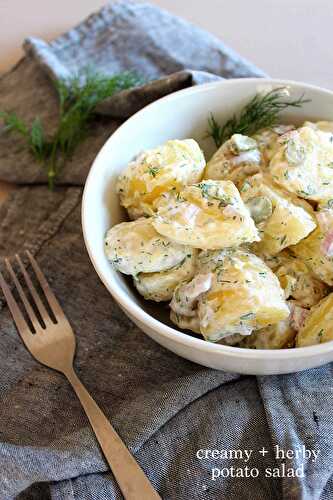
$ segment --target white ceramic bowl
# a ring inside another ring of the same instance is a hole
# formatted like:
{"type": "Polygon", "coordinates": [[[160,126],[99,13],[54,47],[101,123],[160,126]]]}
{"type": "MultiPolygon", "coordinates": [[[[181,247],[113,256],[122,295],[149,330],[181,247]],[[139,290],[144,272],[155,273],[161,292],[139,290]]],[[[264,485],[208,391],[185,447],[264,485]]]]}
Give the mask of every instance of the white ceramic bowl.
{"type": "Polygon", "coordinates": [[[170,139],[194,138],[198,141],[208,159],[214,150],[213,142],[205,137],[209,113],[213,111],[216,118],[223,121],[243,107],[256,92],[266,86],[271,87],[289,86],[292,98],[303,94],[312,101],[299,109],[292,109],[284,113],[282,121],[301,123],[306,119],[333,120],[333,92],[298,82],[253,78],[229,80],[199,86],[176,92],[153,103],[141,110],[124,123],[107,141],[94,161],[85,186],[82,209],[83,232],[87,249],[92,262],[100,278],[124,312],[149,336],[166,348],[183,357],[208,367],[240,373],[261,375],[289,373],[321,365],[333,360],[333,341],[319,345],[285,350],[254,350],[213,344],[175,329],[169,321],[165,306],[152,304],[140,298],[127,278],[113,270],[104,253],[104,237],[107,230],[111,226],[125,220],[125,215],[120,206],[118,197],[115,191],[116,178],[126,165],[139,151],[159,145],[170,139]]]}

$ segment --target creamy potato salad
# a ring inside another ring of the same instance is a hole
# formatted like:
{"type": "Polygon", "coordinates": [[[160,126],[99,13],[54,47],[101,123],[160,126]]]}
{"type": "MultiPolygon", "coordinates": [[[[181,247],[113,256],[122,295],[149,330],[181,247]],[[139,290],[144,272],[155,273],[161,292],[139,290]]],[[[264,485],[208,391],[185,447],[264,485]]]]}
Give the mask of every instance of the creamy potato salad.
{"type": "Polygon", "coordinates": [[[171,321],[180,328],[202,336],[205,340],[244,348],[275,349],[306,346],[333,340],[333,122],[305,122],[299,129],[292,125],[280,125],[260,130],[251,137],[237,133],[223,143],[207,164],[199,146],[193,139],[171,140],[160,146],[142,153],[127,166],[117,182],[120,203],[127,210],[130,221],[116,225],[108,231],[105,240],[106,255],[116,270],[133,277],[134,286],[145,299],[169,304],[171,321]]]}

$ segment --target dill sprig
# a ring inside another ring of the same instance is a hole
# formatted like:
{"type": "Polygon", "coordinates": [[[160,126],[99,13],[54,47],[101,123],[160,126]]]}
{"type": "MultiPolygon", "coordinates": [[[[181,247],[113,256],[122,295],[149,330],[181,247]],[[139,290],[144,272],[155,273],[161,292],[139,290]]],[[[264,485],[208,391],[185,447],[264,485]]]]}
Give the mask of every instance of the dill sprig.
{"type": "Polygon", "coordinates": [[[141,84],[145,81],[133,72],[126,72],[109,77],[94,72],[89,69],[67,81],[57,81],[55,85],[59,100],[59,119],[57,128],[52,136],[47,137],[40,119],[36,117],[30,126],[13,112],[4,111],[0,113],[0,117],[4,123],[4,131],[15,132],[23,136],[30,151],[36,159],[46,169],[49,188],[53,189],[55,181],[66,161],[73,153],[78,144],[82,142],[86,136],[96,107],[98,103],[118,92],[141,84]]]}
{"type": "Polygon", "coordinates": [[[293,107],[298,108],[309,101],[309,99],[304,99],[304,94],[294,100],[285,100],[284,97],[289,94],[285,87],[276,88],[265,94],[259,93],[255,95],[238,115],[233,115],[224,125],[220,125],[212,114],[210,116],[208,120],[208,125],[209,129],[207,135],[213,139],[217,148],[220,146],[235,133],[246,135],[252,135],[262,128],[270,127],[276,124],[281,111],[289,107],[293,107]]]}

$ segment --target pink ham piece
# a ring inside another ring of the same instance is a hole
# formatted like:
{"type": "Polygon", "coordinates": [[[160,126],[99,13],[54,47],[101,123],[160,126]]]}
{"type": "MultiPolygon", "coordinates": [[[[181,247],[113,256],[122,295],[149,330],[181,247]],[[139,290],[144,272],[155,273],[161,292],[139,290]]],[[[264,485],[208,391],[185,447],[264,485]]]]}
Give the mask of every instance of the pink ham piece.
{"type": "Polygon", "coordinates": [[[290,321],[290,325],[295,331],[299,331],[304,325],[305,321],[309,314],[309,310],[306,309],[295,304],[291,304],[290,309],[290,315],[289,319],[290,321]]]}
{"type": "Polygon", "coordinates": [[[322,240],[320,248],[324,256],[329,257],[333,257],[333,210],[329,209],[324,209],[317,213],[317,218],[321,231],[324,235],[324,239],[322,240]]]}
{"type": "Polygon", "coordinates": [[[192,279],[189,283],[185,283],[176,290],[170,304],[170,308],[177,314],[185,316],[191,317],[196,315],[195,307],[200,296],[211,288],[213,273],[207,273],[205,274],[199,274],[192,279]]]}
{"type": "Polygon", "coordinates": [[[323,233],[326,233],[330,228],[331,226],[333,229],[333,210],[329,209],[324,209],[322,210],[316,214],[319,225],[320,228],[323,233]]]}
{"type": "Polygon", "coordinates": [[[326,235],[324,239],[321,244],[321,250],[323,254],[327,257],[332,257],[333,255],[333,231],[329,231],[326,235]]]}

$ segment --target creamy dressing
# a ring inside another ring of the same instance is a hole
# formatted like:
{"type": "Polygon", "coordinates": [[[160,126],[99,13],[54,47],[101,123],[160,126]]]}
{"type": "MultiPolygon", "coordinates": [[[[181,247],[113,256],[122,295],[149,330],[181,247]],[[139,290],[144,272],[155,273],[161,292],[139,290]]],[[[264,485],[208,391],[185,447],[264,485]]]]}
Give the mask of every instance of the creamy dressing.
{"type": "Polygon", "coordinates": [[[204,274],[199,274],[194,277],[192,281],[179,287],[175,292],[169,307],[176,313],[180,315],[185,316],[191,317],[196,315],[195,307],[196,307],[199,297],[210,289],[212,282],[212,273],[208,273],[204,274]]]}
{"type": "Polygon", "coordinates": [[[333,122],[307,122],[297,130],[293,125],[278,125],[260,130],[252,137],[235,133],[219,148],[207,164],[198,144],[192,139],[168,141],[157,148],[141,152],[127,167],[118,179],[117,188],[121,201],[133,222],[120,223],[109,230],[105,239],[105,253],[116,270],[132,276],[137,290],[146,300],[170,301],[171,319],[180,329],[188,329],[203,336],[206,340],[250,348],[286,348],[295,345],[309,345],[331,339],[333,328],[333,294],[328,295],[333,282],[333,122]]]}

